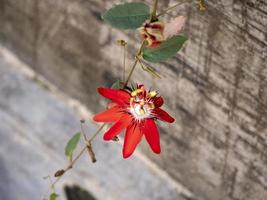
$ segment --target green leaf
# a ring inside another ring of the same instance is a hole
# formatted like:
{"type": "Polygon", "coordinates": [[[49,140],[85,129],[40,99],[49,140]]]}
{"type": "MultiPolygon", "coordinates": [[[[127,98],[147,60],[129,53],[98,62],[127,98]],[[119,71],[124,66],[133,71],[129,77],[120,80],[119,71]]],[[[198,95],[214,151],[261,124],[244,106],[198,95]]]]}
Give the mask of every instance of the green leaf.
{"type": "Polygon", "coordinates": [[[65,155],[69,157],[71,157],[74,151],[77,146],[78,143],[80,139],[81,133],[79,132],[75,134],[68,142],[65,148],[65,155]]]}
{"type": "Polygon", "coordinates": [[[119,80],[118,80],[112,84],[111,88],[114,89],[121,89],[121,84],[119,80]]]}
{"type": "Polygon", "coordinates": [[[102,17],[106,23],[107,23],[116,28],[121,29],[135,29],[140,27],[150,16],[149,6],[143,3],[136,3],[132,2],[134,3],[130,3],[120,4],[115,6],[104,13],[102,17]]]}
{"type": "Polygon", "coordinates": [[[166,60],[171,57],[176,55],[176,54],[181,48],[187,39],[185,36],[181,36],[179,35],[168,39],[166,41],[162,42],[160,46],[157,48],[144,48],[143,53],[143,58],[148,61],[153,62],[161,62],[166,60]]]}
{"type": "Polygon", "coordinates": [[[56,198],[60,195],[55,194],[57,193],[52,193],[50,196],[49,200],[56,200],[56,198]]]}

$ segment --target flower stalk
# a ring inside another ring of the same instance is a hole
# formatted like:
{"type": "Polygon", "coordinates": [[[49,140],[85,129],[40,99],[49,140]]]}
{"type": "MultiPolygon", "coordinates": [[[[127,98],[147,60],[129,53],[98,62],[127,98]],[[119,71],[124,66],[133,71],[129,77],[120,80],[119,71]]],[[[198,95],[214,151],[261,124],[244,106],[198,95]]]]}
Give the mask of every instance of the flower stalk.
{"type": "Polygon", "coordinates": [[[144,40],[141,45],[135,57],[135,59],[130,71],[125,82],[124,83],[123,88],[126,88],[128,84],[128,82],[129,82],[134,71],[138,63],[139,59],[140,55],[141,56],[143,48],[145,47],[146,43],[146,41],[144,40]]]}
{"type": "Polygon", "coordinates": [[[75,164],[80,158],[83,154],[87,148],[87,146],[85,146],[80,152],[74,159],[74,160],[70,162],[68,166],[64,169],[57,171],[60,172],[58,171],[63,171],[65,172],[61,174],[63,175],[57,177],[57,179],[51,184],[51,188],[54,188],[57,182],[59,182],[59,181],[63,176],[65,173],[71,169],[72,169],[75,164]]]}
{"type": "Polygon", "coordinates": [[[157,21],[157,12],[158,0],[154,0],[153,8],[150,19],[150,22],[157,21]]]}
{"type": "Polygon", "coordinates": [[[156,71],[153,67],[147,66],[145,66],[142,62],[140,58],[138,61],[140,65],[143,70],[144,71],[145,71],[150,74],[154,77],[160,79],[161,79],[161,77],[156,71]]]}

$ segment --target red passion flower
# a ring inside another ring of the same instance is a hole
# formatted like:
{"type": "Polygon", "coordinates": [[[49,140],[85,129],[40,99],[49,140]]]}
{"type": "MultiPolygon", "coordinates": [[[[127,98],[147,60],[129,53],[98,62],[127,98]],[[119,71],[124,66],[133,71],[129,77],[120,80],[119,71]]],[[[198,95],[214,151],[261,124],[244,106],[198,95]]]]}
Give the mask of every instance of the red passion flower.
{"type": "Polygon", "coordinates": [[[166,112],[160,108],[163,104],[163,98],[157,96],[157,91],[146,91],[144,85],[137,85],[138,88],[127,91],[128,90],[105,88],[98,88],[98,92],[103,96],[108,99],[112,101],[109,105],[107,110],[103,112],[96,114],[93,118],[94,121],[99,122],[109,122],[114,123],[109,129],[103,136],[104,140],[111,140],[121,132],[126,129],[124,140],[123,149],[123,157],[127,158],[132,155],[136,147],[139,143],[143,135],[144,135],[148,143],[153,151],[158,154],[161,152],[159,131],[155,122],[158,119],[170,123],[174,122],[174,118],[173,118],[166,112]]]}

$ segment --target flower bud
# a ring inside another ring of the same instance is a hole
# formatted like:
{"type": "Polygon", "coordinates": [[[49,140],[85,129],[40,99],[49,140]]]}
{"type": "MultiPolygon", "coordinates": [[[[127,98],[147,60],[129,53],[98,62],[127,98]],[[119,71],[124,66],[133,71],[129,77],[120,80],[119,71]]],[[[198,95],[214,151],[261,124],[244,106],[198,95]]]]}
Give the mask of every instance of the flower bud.
{"type": "Polygon", "coordinates": [[[54,175],[55,177],[59,177],[63,175],[65,172],[65,170],[63,169],[61,169],[57,171],[54,175]]]}
{"type": "Polygon", "coordinates": [[[142,38],[148,42],[148,47],[153,48],[157,48],[160,44],[161,42],[165,40],[164,35],[163,37],[164,25],[162,22],[157,21],[155,22],[146,22],[143,27],[139,28],[139,32],[140,32],[142,38]]]}

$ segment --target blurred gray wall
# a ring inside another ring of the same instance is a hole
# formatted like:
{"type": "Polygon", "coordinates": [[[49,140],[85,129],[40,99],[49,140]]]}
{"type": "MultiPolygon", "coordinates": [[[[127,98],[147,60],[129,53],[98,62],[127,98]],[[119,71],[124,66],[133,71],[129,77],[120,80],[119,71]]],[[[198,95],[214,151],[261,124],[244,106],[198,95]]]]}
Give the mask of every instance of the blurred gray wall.
{"type": "MultiPolygon", "coordinates": [[[[204,13],[199,11],[195,1],[191,4],[185,4],[177,9],[172,15],[182,14],[187,17],[185,33],[190,39],[178,56],[165,63],[154,65],[162,76],[161,80],[154,79],[140,69],[135,71],[133,80],[144,83],[159,90],[161,95],[166,99],[165,109],[176,117],[176,123],[171,125],[161,124],[162,152],[161,156],[154,156],[146,145],[142,144],[142,152],[176,180],[184,185],[200,199],[215,200],[267,200],[267,64],[267,2],[263,0],[224,0],[210,1],[206,0],[207,9],[204,13]]],[[[31,67],[67,94],[79,100],[94,112],[102,110],[105,106],[102,100],[96,93],[96,88],[100,86],[110,86],[122,73],[122,50],[116,44],[116,39],[125,39],[128,43],[128,56],[131,60],[140,41],[138,34],[129,31],[123,32],[113,29],[101,21],[101,14],[115,3],[120,1],[96,0],[41,0],[0,0],[0,43],[10,50],[31,67]]],[[[160,8],[164,8],[176,2],[166,0],[160,1],[160,8]]],[[[169,15],[163,20],[169,20],[169,15]]]]}

